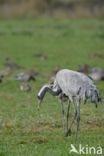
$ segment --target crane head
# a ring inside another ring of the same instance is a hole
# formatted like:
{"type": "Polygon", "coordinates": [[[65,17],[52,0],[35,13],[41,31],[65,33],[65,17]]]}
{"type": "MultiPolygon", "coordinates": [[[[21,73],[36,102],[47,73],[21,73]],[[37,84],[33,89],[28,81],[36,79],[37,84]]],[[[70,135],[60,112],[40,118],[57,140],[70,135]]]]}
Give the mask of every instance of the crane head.
{"type": "Polygon", "coordinates": [[[42,102],[47,90],[47,86],[48,87],[50,86],[47,84],[45,85],[39,90],[37,98],[38,98],[38,110],[39,110],[42,102]]]}

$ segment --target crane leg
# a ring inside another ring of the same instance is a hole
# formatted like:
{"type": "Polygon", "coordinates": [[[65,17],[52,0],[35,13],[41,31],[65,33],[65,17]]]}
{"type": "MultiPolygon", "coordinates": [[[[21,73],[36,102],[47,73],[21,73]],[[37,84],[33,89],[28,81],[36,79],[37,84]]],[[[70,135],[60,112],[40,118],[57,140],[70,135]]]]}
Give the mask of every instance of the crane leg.
{"type": "Polygon", "coordinates": [[[71,128],[77,116],[77,111],[75,103],[73,101],[74,109],[74,117],[70,125],[69,131],[71,132],[71,128]]]}
{"type": "Polygon", "coordinates": [[[77,116],[77,111],[76,107],[75,102],[73,102],[74,108],[74,117],[72,121],[68,130],[68,134],[71,135],[71,129],[74,122],[77,116]]]}
{"type": "Polygon", "coordinates": [[[64,132],[65,130],[65,114],[63,102],[64,101],[60,100],[61,105],[62,117],[62,121],[64,132]]]}
{"type": "Polygon", "coordinates": [[[69,124],[68,126],[69,117],[70,105],[70,100],[68,103],[67,116],[67,124],[66,137],[70,134],[69,124]]]}
{"type": "Polygon", "coordinates": [[[77,141],[78,133],[80,121],[80,100],[76,100],[77,106],[77,116],[76,114],[77,126],[75,136],[75,143],[77,141]]]}

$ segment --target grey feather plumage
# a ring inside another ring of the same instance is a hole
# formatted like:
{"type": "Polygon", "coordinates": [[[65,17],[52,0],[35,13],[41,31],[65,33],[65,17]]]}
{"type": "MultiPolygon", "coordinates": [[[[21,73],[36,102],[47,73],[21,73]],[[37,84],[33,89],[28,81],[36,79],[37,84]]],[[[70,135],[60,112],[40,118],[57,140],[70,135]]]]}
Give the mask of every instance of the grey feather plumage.
{"type": "Polygon", "coordinates": [[[64,69],[60,71],[56,74],[55,84],[55,86],[57,82],[57,84],[66,96],[68,96],[72,103],[73,101],[73,97],[76,97],[83,101],[87,100],[88,99],[92,100],[90,101],[96,104],[100,101],[99,93],[95,85],[94,86],[94,82],[87,76],[81,73],[75,71],[64,69]]]}

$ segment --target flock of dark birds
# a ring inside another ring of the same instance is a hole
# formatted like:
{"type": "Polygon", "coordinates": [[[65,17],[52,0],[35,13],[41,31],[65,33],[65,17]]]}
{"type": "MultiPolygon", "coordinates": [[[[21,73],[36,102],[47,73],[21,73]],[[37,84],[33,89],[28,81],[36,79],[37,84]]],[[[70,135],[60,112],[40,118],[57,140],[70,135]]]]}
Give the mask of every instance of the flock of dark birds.
{"type": "MultiPolygon", "coordinates": [[[[40,74],[36,69],[26,69],[26,68],[19,65],[13,61],[8,57],[6,57],[4,62],[4,66],[2,70],[0,70],[0,83],[3,83],[3,80],[12,74],[14,78],[11,78],[15,81],[20,81],[20,89],[21,91],[25,91],[26,92],[31,91],[32,87],[30,81],[35,81],[37,76],[40,74]],[[15,74],[15,70],[17,72],[19,72],[15,75],[14,75],[13,75],[13,71],[14,72],[14,74],[15,74]],[[23,72],[20,72],[21,71],[23,72]]],[[[104,80],[104,69],[103,69],[99,67],[91,67],[87,64],[83,64],[79,65],[79,66],[77,70],[79,72],[81,72],[87,75],[93,79],[95,81],[97,81],[104,80]]],[[[41,60],[47,61],[48,57],[46,54],[42,53],[36,53],[31,57],[35,57],[41,60]]],[[[55,67],[49,74],[51,80],[52,78],[61,68],[59,66],[55,67]]],[[[102,59],[104,58],[101,54],[97,53],[94,53],[89,56],[91,58],[95,58],[95,59],[97,58],[102,59]]],[[[70,67],[69,68],[70,70],[70,67]]]]}
{"type": "Polygon", "coordinates": [[[36,76],[40,75],[39,74],[39,72],[34,69],[26,69],[26,68],[21,66],[16,63],[12,62],[10,58],[6,58],[5,60],[4,67],[1,71],[0,69],[0,83],[3,83],[4,79],[10,77],[8,76],[12,75],[12,80],[16,81],[20,81],[20,89],[21,91],[25,91],[26,92],[31,91],[32,87],[30,83],[30,81],[34,81],[36,80],[36,76]],[[18,71],[18,72],[16,75],[15,72],[16,72],[18,71]]]}
{"type": "Polygon", "coordinates": [[[99,67],[92,67],[92,68],[87,64],[82,64],[81,66],[80,64],[78,71],[83,73],[89,76],[95,81],[97,81],[104,80],[104,69],[103,69],[99,67]]]}

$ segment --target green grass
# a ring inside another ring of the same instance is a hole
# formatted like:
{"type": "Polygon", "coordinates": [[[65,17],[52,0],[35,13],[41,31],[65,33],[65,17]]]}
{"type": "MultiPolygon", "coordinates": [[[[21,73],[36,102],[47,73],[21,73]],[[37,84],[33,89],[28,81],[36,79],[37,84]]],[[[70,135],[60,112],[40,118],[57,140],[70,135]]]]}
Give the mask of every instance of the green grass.
{"type": "MultiPolygon", "coordinates": [[[[27,93],[21,92],[19,89],[19,82],[15,82],[12,77],[20,71],[16,70],[9,76],[4,79],[3,83],[0,84],[0,156],[49,156],[51,153],[51,156],[60,156],[77,155],[75,154],[70,154],[70,144],[74,142],[74,130],[75,124],[72,130],[72,136],[69,138],[65,138],[63,130],[62,125],[61,109],[56,98],[51,96],[52,95],[47,94],[43,102],[40,114],[37,109],[37,94],[40,88],[43,84],[48,82],[51,76],[50,72],[58,66],[60,68],[67,68],[77,70],[79,64],[88,64],[92,67],[95,66],[104,68],[104,59],[96,58],[91,59],[90,55],[96,52],[100,54],[104,55],[104,20],[100,19],[78,19],[36,18],[37,19],[25,20],[0,20],[0,67],[1,71],[4,67],[3,64],[6,57],[10,57],[13,61],[27,68],[33,68],[40,72],[40,75],[37,77],[36,82],[31,82],[33,88],[31,92],[27,93]],[[48,56],[48,60],[41,60],[38,58],[33,57],[33,55],[38,53],[42,53],[48,56]]],[[[100,104],[97,110],[93,105],[89,103],[85,105],[81,105],[81,123],[77,145],[79,144],[93,146],[97,147],[99,145],[104,148],[104,106],[100,104]]],[[[96,84],[101,91],[103,97],[104,93],[104,82],[97,82],[96,84]]],[[[71,114],[72,116],[73,110],[71,114]]],[[[104,156],[104,150],[103,153],[104,156]]]]}

